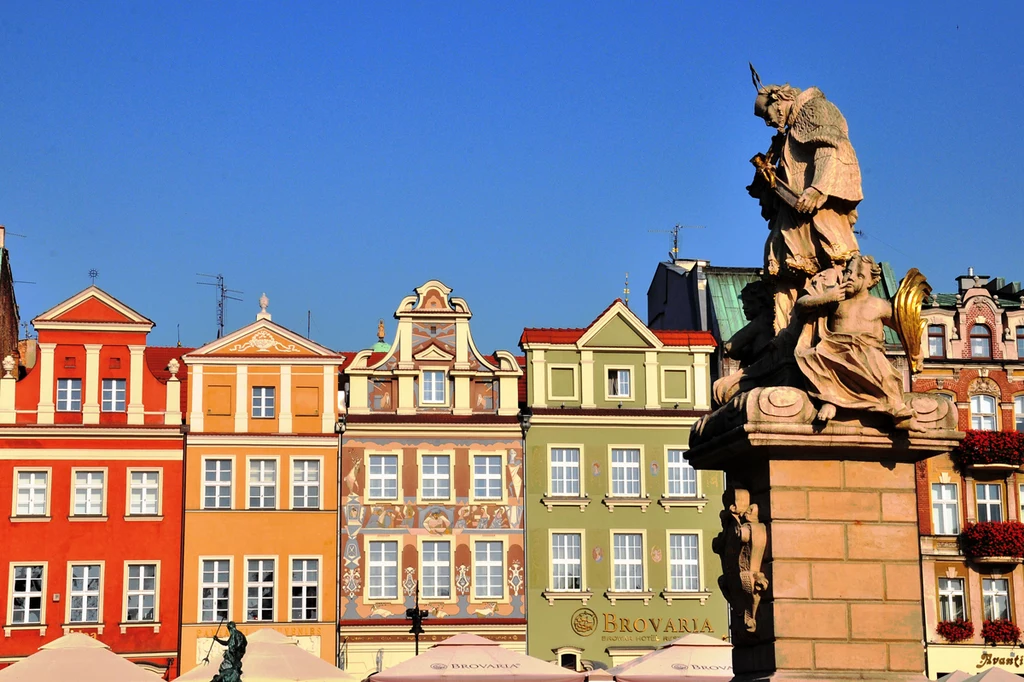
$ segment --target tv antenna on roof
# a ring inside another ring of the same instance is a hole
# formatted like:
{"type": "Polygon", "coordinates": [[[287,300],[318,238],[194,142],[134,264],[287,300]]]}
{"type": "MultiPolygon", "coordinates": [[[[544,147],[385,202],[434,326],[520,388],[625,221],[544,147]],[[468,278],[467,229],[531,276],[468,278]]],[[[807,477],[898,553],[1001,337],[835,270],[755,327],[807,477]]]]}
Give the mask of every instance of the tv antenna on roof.
{"type": "Polygon", "coordinates": [[[223,336],[224,326],[224,304],[226,300],[231,300],[242,301],[242,298],[230,295],[231,294],[243,294],[243,291],[227,289],[225,285],[224,276],[221,274],[213,275],[197,273],[197,276],[206,277],[216,281],[210,282],[197,282],[197,284],[216,287],[217,293],[217,340],[223,336]]]}
{"type": "Polygon", "coordinates": [[[672,261],[678,260],[678,255],[679,251],[678,246],[678,235],[680,229],[705,229],[705,226],[701,225],[686,225],[676,224],[671,230],[657,229],[649,229],[648,233],[656,233],[673,234],[673,245],[669,255],[672,261]]]}

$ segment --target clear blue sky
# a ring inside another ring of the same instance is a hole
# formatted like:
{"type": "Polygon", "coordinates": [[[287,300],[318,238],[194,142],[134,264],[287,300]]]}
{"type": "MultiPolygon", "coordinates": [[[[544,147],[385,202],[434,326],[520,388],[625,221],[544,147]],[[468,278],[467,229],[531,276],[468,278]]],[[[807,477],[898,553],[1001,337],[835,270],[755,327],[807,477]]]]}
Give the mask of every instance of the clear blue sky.
{"type": "Polygon", "coordinates": [[[8,237],[16,279],[23,319],[29,319],[88,285],[90,267],[100,271],[97,284],[157,322],[150,343],[173,344],[178,323],[186,346],[214,338],[214,291],[196,284],[196,272],[222,273],[246,300],[227,304],[228,330],[250,323],[265,290],[275,320],[303,333],[312,309],[312,337],[335,350],[355,350],[372,345],[379,316],[394,330],[392,315],[402,297],[428,278],[440,279],[469,301],[481,349],[514,348],[523,326],[584,326],[618,295],[629,271],[634,309],[645,318],[647,285],[669,246],[669,236],[647,233],[679,223],[708,226],[683,232],[682,252],[721,265],[759,265],[766,229],[744,187],[752,177],[748,158],[767,147],[771,132],[751,114],[754,95],[746,63],[752,59],[765,81],[819,86],[845,113],[864,173],[863,250],[892,262],[898,274],[917,265],[942,292],[969,266],[992,276],[1023,279],[1022,246],[1024,55],[1020,3],[833,3],[561,2],[288,2],[7,2],[0,12],[0,223],[27,238],[8,237]]]}

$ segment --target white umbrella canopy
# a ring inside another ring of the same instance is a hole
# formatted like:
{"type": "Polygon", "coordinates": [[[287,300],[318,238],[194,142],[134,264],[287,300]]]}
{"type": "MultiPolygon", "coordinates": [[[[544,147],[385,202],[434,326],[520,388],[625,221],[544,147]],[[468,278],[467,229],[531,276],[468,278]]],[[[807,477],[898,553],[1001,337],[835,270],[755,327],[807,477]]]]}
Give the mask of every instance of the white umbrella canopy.
{"type": "Polygon", "coordinates": [[[1000,667],[991,667],[972,676],[966,677],[965,682],[1019,682],[1021,677],[1000,667]]]}
{"type": "Polygon", "coordinates": [[[954,671],[938,678],[937,682],[962,682],[971,677],[971,674],[960,670],[954,671]]]}
{"type": "Polygon", "coordinates": [[[641,657],[612,668],[608,670],[618,682],[666,682],[698,678],[722,681],[733,677],[732,656],[732,644],[703,634],[695,633],[675,640],[641,657]]]}
{"type": "Polygon", "coordinates": [[[35,653],[0,671],[0,682],[67,682],[73,680],[77,682],[161,682],[161,678],[110,651],[109,647],[96,639],[80,633],[70,633],[43,646],[35,653]]]}
{"type": "MultiPolygon", "coordinates": [[[[300,648],[293,640],[270,628],[264,628],[247,637],[246,652],[242,660],[242,682],[356,682],[356,678],[300,648]]],[[[176,679],[184,682],[209,682],[218,670],[223,657],[222,652],[216,651],[210,654],[210,663],[199,665],[176,679]]]]}
{"type": "Polygon", "coordinates": [[[444,640],[425,652],[374,675],[369,680],[375,682],[583,682],[583,675],[548,662],[510,650],[491,640],[471,634],[459,634],[444,640]]]}

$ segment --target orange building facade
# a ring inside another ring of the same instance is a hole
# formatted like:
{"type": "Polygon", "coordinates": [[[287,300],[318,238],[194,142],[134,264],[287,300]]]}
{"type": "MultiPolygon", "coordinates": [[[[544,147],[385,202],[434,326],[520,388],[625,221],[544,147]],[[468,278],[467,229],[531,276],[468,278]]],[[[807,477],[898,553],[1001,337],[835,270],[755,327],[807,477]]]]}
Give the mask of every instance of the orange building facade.
{"type": "MultiPolygon", "coordinates": [[[[1024,572],[1019,555],[1009,556],[996,546],[999,538],[1024,522],[1024,477],[1017,463],[1002,461],[994,453],[982,452],[986,462],[973,462],[948,456],[935,457],[916,465],[924,594],[927,671],[931,678],[959,669],[973,673],[996,665],[1016,674],[1024,674],[1024,662],[1014,644],[987,642],[983,632],[985,621],[1003,621],[1019,627],[1024,623],[1024,572]],[[997,540],[988,548],[975,548],[964,533],[972,528],[997,540]],[[959,619],[971,622],[973,634],[947,624],[959,619]]],[[[970,273],[959,278],[956,294],[936,294],[921,312],[927,324],[924,370],[913,379],[914,391],[945,393],[958,405],[959,430],[968,431],[968,439],[986,436],[977,432],[1024,431],[1024,307],[1020,285],[970,273]]]]}
{"type": "Polygon", "coordinates": [[[334,664],[337,656],[338,449],[337,422],[339,404],[338,369],[344,357],[272,322],[263,297],[263,310],[252,324],[184,356],[192,378],[188,399],[189,431],[186,450],[181,655],[183,672],[197,666],[209,652],[213,637],[226,621],[235,621],[244,633],[268,626],[295,638],[301,647],[334,664]]]}
{"type": "Polygon", "coordinates": [[[342,499],[340,589],[340,665],[360,677],[412,657],[415,644],[405,612],[419,600],[420,608],[429,612],[421,639],[425,646],[460,632],[472,632],[499,641],[513,649],[525,651],[525,601],[523,435],[518,418],[518,382],[523,374],[516,356],[504,350],[486,356],[477,349],[470,331],[471,312],[465,300],[451,296],[451,289],[435,279],[419,287],[396,309],[397,331],[391,344],[385,343],[382,323],[377,346],[355,354],[345,366],[349,402],[342,439],[342,499]]]}
{"type": "Polygon", "coordinates": [[[181,537],[182,397],[187,373],[179,358],[189,349],[148,347],[146,338],[154,323],[94,285],[33,319],[38,336],[34,365],[26,368],[7,355],[0,380],[0,506],[7,510],[3,515],[0,599],[5,608],[0,650],[0,667],[35,652],[42,645],[73,630],[98,638],[117,653],[161,675],[172,677],[177,673],[179,582],[181,537]]]}

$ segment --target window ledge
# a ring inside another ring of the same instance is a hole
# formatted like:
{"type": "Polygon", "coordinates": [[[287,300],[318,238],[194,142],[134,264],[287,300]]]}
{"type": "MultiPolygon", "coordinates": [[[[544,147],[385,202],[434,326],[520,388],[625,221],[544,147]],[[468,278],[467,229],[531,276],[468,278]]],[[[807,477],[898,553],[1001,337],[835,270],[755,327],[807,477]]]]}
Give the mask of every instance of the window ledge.
{"type": "Polygon", "coordinates": [[[69,515],[66,520],[73,522],[103,522],[108,520],[107,515],[69,515]]]}
{"type": "Polygon", "coordinates": [[[650,591],[613,591],[609,590],[604,593],[604,595],[614,607],[617,600],[642,600],[646,607],[649,603],[654,596],[654,593],[650,591]]]}
{"type": "Polygon", "coordinates": [[[676,591],[664,590],[661,595],[670,606],[674,600],[698,600],[703,607],[712,593],[708,591],[676,591]]]}
{"type": "Polygon", "coordinates": [[[32,515],[15,515],[8,518],[12,522],[48,522],[52,520],[49,515],[42,516],[32,515]]]}
{"type": "Polygon", "coordinates": [[[120,634],[127,634],[127,629],[146,628],[152,628],[154,633],[155,634],[160,632],[161,624],[160,622],[132,621],[128,622],[122,622],[118,624],[120,630],[120,634]]]}
{"type": "Polygon", "coordinates": [[[62,626],[63,634],[66,635],[75,630],[96,630],[97,634],[102,635],[104,631],[104,623],[64,623],[62,626]]]}
{"type": "Polygon", "coordinates": [[[38,630],[40,637],[44,637],[48,626],[44,623],[42,624],[8,624],[4,626],[4,634],[8,639],[14,631],[21,631],[38,630]]]}
{"type": "Polygon", "coordinates": [[[125,521],[137,522],[154,521],[161,521],[164,519],[163,515],[151,515],[136,514],[132,515],[126,515],[123,517],[125,521]]]}
{"type": "Polygon", "coordinates": [[[677,507],[686,508],[696,508],[698,513],[702,513],[704,508],[708,502],[707,497],[678,497],[662,496],[658,502],[664,509],[667,514],[671,508],[677,507]]]}
{"type": "Polygon", "coordinates": [[[544,504],[549,512],[553,511],[553,507],[572,506],[578,506],[582,513],[591,502],[590,497],[574,497],[546,496],[541,497],[541,503],[544,504]]]}
{"type": "Polygon", "coordinates": [[[566,601],[581,601],[584,606],[593,596],[593,592],[589,590],[579,591],[556,591],[546,590],[541,593],[542,598],[546,599],[549,605],[553,606],[555,601],[565,600],[566,601]]]}
{"type": "Polygon", "coordinates": [[[650,497],[628,497],[605,496],[602,501],[613,513],[616,506],[629,507],[640,507],[642,512],[646,511],[651,502],[650,497]]]}

